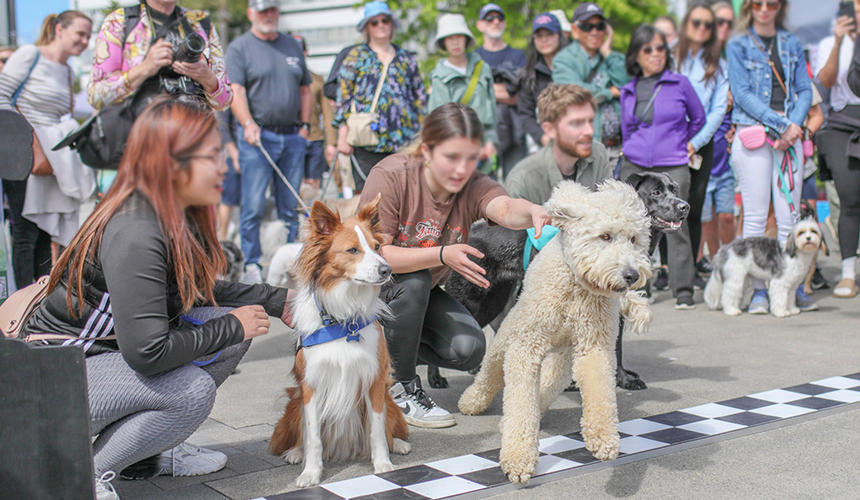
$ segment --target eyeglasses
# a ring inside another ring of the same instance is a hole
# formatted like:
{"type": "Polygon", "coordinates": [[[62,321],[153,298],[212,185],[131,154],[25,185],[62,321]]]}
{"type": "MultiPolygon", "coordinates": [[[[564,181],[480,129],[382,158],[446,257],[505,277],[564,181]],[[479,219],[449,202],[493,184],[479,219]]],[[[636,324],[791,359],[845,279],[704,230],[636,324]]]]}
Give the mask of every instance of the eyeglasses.
{"type": "Polygon", "coordinates": [[[590,32],[594,30],[601,31],[605,31],[607,26],[606,21],[601,21],[597,23],[579,23],[578,25],[579,29],[585,32],[590,32]]]}
{"type": "Polygon", "coordinates": [[[723,18],[717,17],[716,19],[716,23],[718,27],[727,26],[731,26],[733,23],[733,19],[723,18]]]}
{"type": "Polygon", "coordinates": [[[641,49],[642,52],[647,55],[650,55],[651,53],[656,51],[656,53],[661,54],[666,52],[667,48],[665,45],[659,45],[657,46],[646,46],[641,49]]]}
{"type": "Polygon", "coordinates": [[[760,11],[778,11],[781,6],[781,2],[771,2],[757,1],[753,1],[752,6],[753,10],[760,11]]]}
{"type": "Polygon", "coordinates": [[[505,17],[503,15],[499,14],[493,14],[486,16],[484,19],[487,23],[491,23],[495,21],[501,22],[500,23],[505,21],[505,17]]]}
{"type": "Polygon", "coordinates": [[[388,17],[383,17],[379,19],[374,19],[369,22],[370,26],[376,27],[381,23],[384,25],[388,25],[391,23],[391,19],[388,17]]]}
{"type": "Polygon", "coordinates": [[[692,25],[695,29],[699,29],[700,27],[704,26],[705,29],[710,30],[713,28],[713,22],[699,19],[691,19],[691,23],[692,25]]]}

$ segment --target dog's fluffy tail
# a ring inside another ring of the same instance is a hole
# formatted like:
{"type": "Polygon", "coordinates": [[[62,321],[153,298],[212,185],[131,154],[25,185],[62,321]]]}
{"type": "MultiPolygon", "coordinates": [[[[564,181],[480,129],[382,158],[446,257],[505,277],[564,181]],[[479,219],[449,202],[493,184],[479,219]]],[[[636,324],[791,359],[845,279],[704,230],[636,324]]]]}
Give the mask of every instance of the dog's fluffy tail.
{"type": "Polygon", "coordinates": [[[718,250],[713,260],[713,264],[714,268],[703,292],[703,298],[709,309],[716,310],[720,308],[720,304],[723,286],[722,273],[723,268],[726,258],[726,254],[725,245],[718,250]]]}

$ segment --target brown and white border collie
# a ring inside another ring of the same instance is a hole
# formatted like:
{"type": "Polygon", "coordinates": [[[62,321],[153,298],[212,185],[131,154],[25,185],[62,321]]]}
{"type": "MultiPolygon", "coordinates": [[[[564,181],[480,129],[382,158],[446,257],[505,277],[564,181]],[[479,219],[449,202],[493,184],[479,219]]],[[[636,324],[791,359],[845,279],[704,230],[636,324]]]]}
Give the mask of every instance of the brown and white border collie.
{"type": "Polygon", "coordinates": [[[367,325],[357,331],[361,337],[350,336],[308,346],[298,346],[293,372],[298,386],[286,389],[290,399],[283,416],[277,424],[269,444],[270,451],[291,463],[305,462],[304,469],[295,484],[301,488],[320,483],[323,461],[338,461],[370,456],[376,474],[393,470],[388,451],[402,455],[409,452],[408,429],[401,410],[389,394],[391,384],[390,361],[383,332],[376,318],[389,312],[379,296],[381,287],[391,277],[391,268],[377,252],[383,237],[378,221],[379,195],[374,201],[360,209],[357,215],[342,222],[339,215],[320,202],[314,202],[309,221],[309,234],[294,270],[297,294],[292,304],[295,327],[304,342],[324,326],[323,317],[336,323],[355,321],[367,325]]]}

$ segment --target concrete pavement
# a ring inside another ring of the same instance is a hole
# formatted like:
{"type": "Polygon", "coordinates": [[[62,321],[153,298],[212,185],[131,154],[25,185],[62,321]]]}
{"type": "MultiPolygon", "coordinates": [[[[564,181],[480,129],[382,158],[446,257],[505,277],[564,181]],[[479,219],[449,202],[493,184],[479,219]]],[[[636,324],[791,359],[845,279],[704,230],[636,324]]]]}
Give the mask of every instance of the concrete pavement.
{"type": "MultiPolygon", "coordinates": [[[[647,391],[618,392],[619,420],[627,420],[860,371],[860,299],[837,300],[826,290],[814,294],[822,309],[782,320],[769,316],[728,317],[719,312],[708,311],[697,292],[697,309],[677,312],[668,293],[659,294],[653,307],[655,319],[648,334],[625,338],[625,366],[640,373],[648,385],[647,391]]],[[[860,488],[860,403],[846,409],[777,428],[645,460],[505,493],[503,497],[518,498],[620,497],[659,498],[814,497],[855,498],[860,488]]],[[[211,475],[189,478],[161,477],[146,481],[114,481],[122,499],[245,499],[291,491],[302,466],[287,464],[267,452],[266,442],[287,401],[284,390],[289,384],[295,341],[294,333],[279,324],[267,336],[256,339],[239,368],[221,387],[211,416],[190,440],[196,444],[220,449],[229,455],[227,468],[211,475]]],[[[458,426],[439,430],[412,429],[412,454],[392,457],[397,468],[499,447],[500,397],[483,416],[467,417],[457,414],[458,426]]],[[[571,433],[579,429],[580,401],[578,393],[563,393],[542,420],[542,436],[571,433]]],[[[439,405],[455,411],[457,399],[472,377],[467,374],[442,370],[452,386],[444,390],[427,389],[439,405]]],[[[323,482],[336,481],[372,473],[370,462],[326,465],[323,482]]],[[[837,273],[837,257],[822,258],[824,276],[833,281],[837,273]]]]}

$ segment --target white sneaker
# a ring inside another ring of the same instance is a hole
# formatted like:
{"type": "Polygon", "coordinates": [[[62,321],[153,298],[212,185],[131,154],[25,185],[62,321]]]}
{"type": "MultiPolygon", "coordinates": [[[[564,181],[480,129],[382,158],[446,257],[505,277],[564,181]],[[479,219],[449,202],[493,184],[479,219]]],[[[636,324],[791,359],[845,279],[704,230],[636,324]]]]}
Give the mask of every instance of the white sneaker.
{"type": "Polygon", "coordinates": [[[119,500],[119,497],[110,481],[111,481],[117,476],[113,471],[107,471],[99,477],[95,477],[95,496],[96,500],[119,500]]]}
{"type": "Polygon", "coordinates": [[[405,419],[408,424],[418,427],[429,428],[443,428],[457,425],[454,417],[446,410],[437,406],[423,390],[421,386],[420,378],[417,376],[409,382],[395,382],[389,390],[394,401],[403,411],[405,419]]]}
{"type": "Polygon", "coordinates": [[[159,458],[160,468],[159,475],[169,475],[174,477],[203,475],[219,471],[225,467],[227,460],[227,456],[221,452],[191,445],[185,442],[170,450],[161,453],[159,458]]]}
{"type": "Polygon", "coordinates": [[[263,283],[263,279],[260,266],[253,264],[247,264],[244,268],[244,273],[241,279],[241,282],[247,284],[256,284],[263,283]]]}

